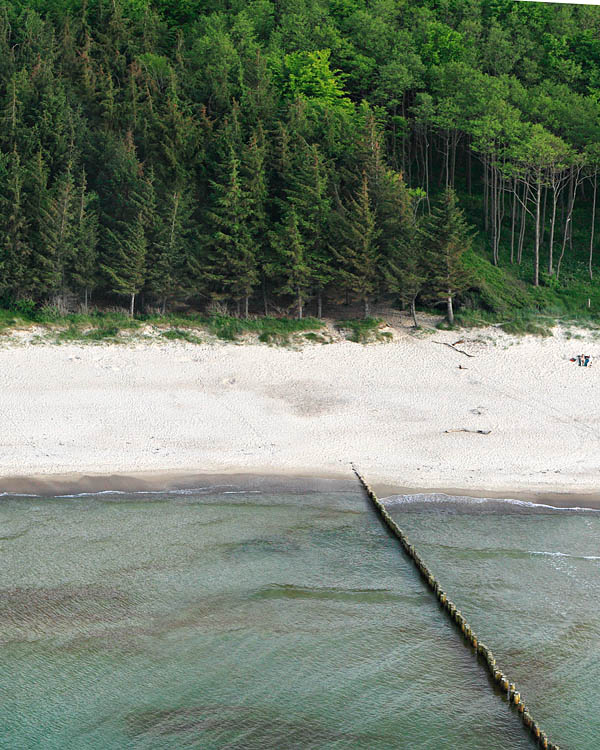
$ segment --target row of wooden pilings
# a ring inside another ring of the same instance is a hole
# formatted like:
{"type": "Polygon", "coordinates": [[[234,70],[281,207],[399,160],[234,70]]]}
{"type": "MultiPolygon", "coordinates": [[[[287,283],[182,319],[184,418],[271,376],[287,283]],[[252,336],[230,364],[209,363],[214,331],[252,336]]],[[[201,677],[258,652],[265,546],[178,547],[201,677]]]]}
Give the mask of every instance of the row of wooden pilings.
{"type": "Polygon", "coordinates": [[[352,468],[374,506],[382,521],[399,541],[406,554],[410,557],[424,580],[437,598],[444,611],[459,629],[467,642],[481,659],[491,676],[507,695],[509,702],[513,704],[518,712],[524,725],[531,733],[540,747],[546,750],[559,750],[559,746],[549,741],[546,734],[532,717],[525,705],[520,693],[509,679],[498,667],[492,652],[485,644],[481,643],[471,627],[456,606],[442,589],[439,583],[427,567],[400,527],[395,522],[356,467],[352,463],[352,468]]]}

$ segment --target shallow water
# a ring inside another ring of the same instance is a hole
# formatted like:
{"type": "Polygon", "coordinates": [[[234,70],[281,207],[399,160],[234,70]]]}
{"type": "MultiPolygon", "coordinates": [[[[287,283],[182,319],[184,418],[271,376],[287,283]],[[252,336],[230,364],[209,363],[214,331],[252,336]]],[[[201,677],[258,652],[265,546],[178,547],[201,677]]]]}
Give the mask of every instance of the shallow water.
{"type": "MultiPolygon", "coordinates": [[[[534,747],[519,720],[466,647],[354,485],[329,482],[310,492],[281,487],[218,487],[167,495],[110,495],[56,498],[0,498],[0,639],[4,664],[0,673],[0,748],[89,750],[199,748],[206,750],[448,748],[501,750],[534,747]]],[[[600,741],[600,616],[600,513],[560,511],[495,501],[471,503],[435,496],[389,498],[389,509],[506,672],[519,686],[534,717],[562,749],[596,750],[600,741]]]]}

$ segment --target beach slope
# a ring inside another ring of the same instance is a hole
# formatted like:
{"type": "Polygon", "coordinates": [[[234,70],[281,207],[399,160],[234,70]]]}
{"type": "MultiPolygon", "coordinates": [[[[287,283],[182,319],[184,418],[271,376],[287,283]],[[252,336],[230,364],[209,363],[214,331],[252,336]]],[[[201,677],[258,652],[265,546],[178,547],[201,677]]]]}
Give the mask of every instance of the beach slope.
{"type": "Polygon", "coordinates": [[[493,329],[463,332],[439,331],[417,335],[397,329],[392,342],[362,345],[343,340],[328,345],[308,344],[299,349],[253,344],[189,344],[182,342],[121,345],[8,345],[0,350],[0,478],[0,491],[26,488],[26,477],[87,476],[117,474],[163,477],[238,472],[350,477],[349,462],[355,461],[372,481],[407,488],[464,490],[477,494],[596,493],[600,434],[599,367],[583,368],[568,360],[581,350],[594,356],[599,347],[591,332],[580,332],[576,342],[558,327],[551,338],[513,337],[493,329]]]}

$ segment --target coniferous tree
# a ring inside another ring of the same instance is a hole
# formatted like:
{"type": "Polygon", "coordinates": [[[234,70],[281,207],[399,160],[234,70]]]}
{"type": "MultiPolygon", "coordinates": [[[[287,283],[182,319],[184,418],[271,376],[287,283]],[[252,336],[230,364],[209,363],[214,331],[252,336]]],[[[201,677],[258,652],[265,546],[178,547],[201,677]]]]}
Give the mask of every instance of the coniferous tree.
{"type": "Polygon", "coordinates": [[[470,275],[464,265],[463,254],[470,249],[472,242],[472,232],[459,205],[453,188],[447,188],[427,219],[423,229],[426,246],[426,262],[428,274],[428,284],[432,298],[437,301],[442,301],[446,304],[448,324],[452,325],[454,321],[453,299],[466,290],[471,282],[470,275]]]}
{"type": "Polygon", "coordinates": [[[380,231],[377,226],[375,211],[372,206],[366,173],[363,173],[361,184],[357,194],[348,201],[346,206],[341,204],[338,208],[337,223],[340,234],[340,248],[331,247],[339,263],[339,276],[342,287],[359,298],[363,304],[364,317],[369,318],[371,298],[378,289],[380,274],[380,231]]]}
{"type": "Polygon", "coordinates": [[[302,139],[289,192],[289,199],[297,216],[303,244],[306,249],[306,263],[310,272],[310,285],[317,298],[317,317],[322,317],[322,305],[323,293],[334,277],[333,261],[328,242],[328,228],[331,215],[331,201],[329,193],[329,177],[323,156],[317,144],[309,145],[302,139]]]}
{"type": "Polygon", "coordinates": [[[7,159],[0,161],[1,170],[0,191],[0,291],[6,299],[18,299],[24,296],[28,290],[27,276],[30,248],[27,241],[28,225],[24,210],[23,187],[25,176],[18,154],[14,151],[7,159]]]}
{"type": "Polygon", "coordinates": [[[144,180],[141,167],[136,155],[130,132],[124,142],[109,136],[105,142],[107,152],[100,176],[104,211],[101,217],[104,232],[101,238],[103,249],[101,268],[105,274],[109,290],[117,294],[128,296],[130,315],[134,313],[136,296],[143,288],[146,270],[147,232],[152,227],[156,211],[152,177],[144,180]]]}
{"type": "Polygon", "coordinates": [[[144,286],[146,269],[146,230],[143,211],[141,209],[134,220],[121,226],[121,231],[106,230],[112,243],[112,254],[110,260],[101,267],[108,276],[111,292],[129,297],[129,313],[132,318],[135,310],[135,298],[144,286]]]}
{"type": "Polygon", "coordinates": [[[384,198],[380,204],[380,217],[382,253],[382,264],[386,287],[388,291],[408,301],[414,325],[418,327],[416,316],[416,299],[422,290],[426,280],[426,273],[422,264],[423,250],[420,243],[420,235],[416,218],[415,205],[420,198],[407,188],[400,174],[388,170],[385,177],[386,188],[383,192],[384,198]]]}
{"type": "Polygon", "coordinates": [[[295,296],[297,315],[298,319],[302,319],[304,307],[308,294],[312,279],[311,269],[306,256],[306,249],[303,242],[295,209],[291,207],[284,222],[274,234],[273,241],[277,255],[277,262],[273,264],[272,269],[277,278],[281,278],[282,282],[278,289],[279,293],[295,296]]]}
{"type": "Polygon", "coordinates": [[[247,144],[243,147],[240,168],[240,174],[247,202],[248,214],[248,224],[250,235],[255,247],[258,248],[264,241],[268,228],[267,204],[268,190],[266,168],[266,161],[267,155],[266,151],[265,135],[260,123],[258,127],[252,134],[247,144]]]}
{"type": "Polygon", "coordinates": [[[248,210],[248,226],[255,253],[258,277],[262,286],[264,311],[267,315],[267,297],[266,293],[267,273],[267,265],[273,260],[269,255],[269,245],[266,240],[270,230],[270,221],[268,213],[268,189],[267,160],[268,156],[266,139],[262,123],[259,123],[242,150],[241,163],[241,177],[244,182],[244,188],[247,200],[248,210]]]}
{"type": "Polygon", "coordinates": [[[95,206],[97,195],[87,192],[87,180],[85,170],[82,170],[76,197],[76,223],[74,229],[73,247],[74,253],[70,273],[70,283],[77,292],[83,292],[83,305],[87,313],[90,296],[98,280],[97,268],[98,252],[98,218],[95,206]]]}
{"type": "Polygon", "coordinates": [[[49,286],[48,291],[54,298],[54,302],[61,306],[65,306],[65,296],[67,292],[67,276],[75,255],[76,207],[75,190],[71,164],[69,164],[64,174],[60,175],[51,194],[48,205],[41,218],[41,237],[44,247],[46,257],[52,265],[52,269],[47,278],[49,286]]]}
{"type": "Polygon", "coordinates": [[[190,281],[185,278],[188,265],[188,256],[190,252],[191,233],[190,220],[191,211],[185,191],[176,190],[168,195],[156,226],[157,235],[149,246],[147,280],[148,291],[160,301],[162,315],[166,313],[168,304],[180,293],[185,290],[190,281]]]}
{"type": "Polygon", "coordinates": [[[234,150],[230,148],[228,160],[222,169],[221,181],[211,181],[214,194],[214,205],[208,216],[211,225],[210,229],[207,274],[214,286],[213,297],[218,298],[231,299],[239,305],[243,302],[245,315],[248,316],[249,299],[256,286],[258,275],[254,247],[248,223],[249,211],[247,196],[243,188],[240,176],[240,164],[234,150]]]}
{"type": "Polygon", "coordinates": [[[543,300],[552,273],[566,285],[585,268],[594,285],[597,161],[591,145],[600,141],[599,58],[597,9],[561,6],[507,13],[503,3],[471,4],[450,15],[440,3],[409,4],[402,13],[390,13],[390,3],[365,3],[353,14],[320,0],[295,8],[258,3],[251,14],[225,5],[214,9],[199,0],[93,0],[0,0],[0,201],[4,298],[29,296],[39,305],[52,298],[74,301],[73,291],[84,300],[94,286],[98,301],[117,286],[101,267],[119,270],[123,246],[132,243],[140,213],[144,224],[147,274],[143,291],[162,304],[208,295],[245,305],[262,277],[264,303],[285,284],[283,276],[266,277],[265,270],[282,259],[269,239],[275,229],[283,238],[293,210],[310,280],[303,303],[315,297],[320,315],[322,294],[345,292],[361,299],[383,293],[404,298],[441,301],[431,258],[432,241],[412,240],[410,215],[428,211],[437,190],[452,184],[469,195],[469,219],[481,209],[482,233],[489,233],[492,263],[502,267],[504,259],[533,270],[532,281],[543,300]],[[359,282],[355,210],[365,172],[377,263],[366,265],[364,282],[359,282]],[[237,163],[237,189],[231,186],[231,150],[237,163]],[[404,200],[420,188],[424,202],[404,200]],[[81,189],[82,169],[90,186],[81,189]],[[538,272],[545,255],[547,273],[538,272]]]}
{"type": "Polygon", "coordinates": [[[29,221],[29,262],[27,272],[26,286],[27,292],[32,298],[38,301],[47,299],[52,293],[56,284],[56,270],[55,259],[51,247],[46,246],[44,239],[44,223],[48,213],[51,199],[51,194],[48,188],[48,168],[40,147],[35,154],[32,160],[27,164],[26,177],[25,211],[29,221]]]}

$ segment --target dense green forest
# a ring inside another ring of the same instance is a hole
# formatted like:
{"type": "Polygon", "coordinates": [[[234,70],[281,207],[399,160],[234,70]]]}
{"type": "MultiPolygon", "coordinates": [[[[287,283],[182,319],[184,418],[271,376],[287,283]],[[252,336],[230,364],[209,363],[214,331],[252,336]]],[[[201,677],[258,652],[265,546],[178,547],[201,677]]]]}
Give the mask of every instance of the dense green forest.
{"type": "Polygon", "coordinates": [[[594,7],[491,0],[242,0],[0,0],[0,304],[6,307],[53,306],[63,310],[86,309],[91,302],[157,312],[219,305],[236,314],[322,314],[324,303],[360,302],[367,316],[373,301],[389,299],[414,310],[416,304],[453,314],[453,305],[501,316],[523,308],[575,313],[600,306],[595,226],[600,148],[600,10],[594,7]]]}

